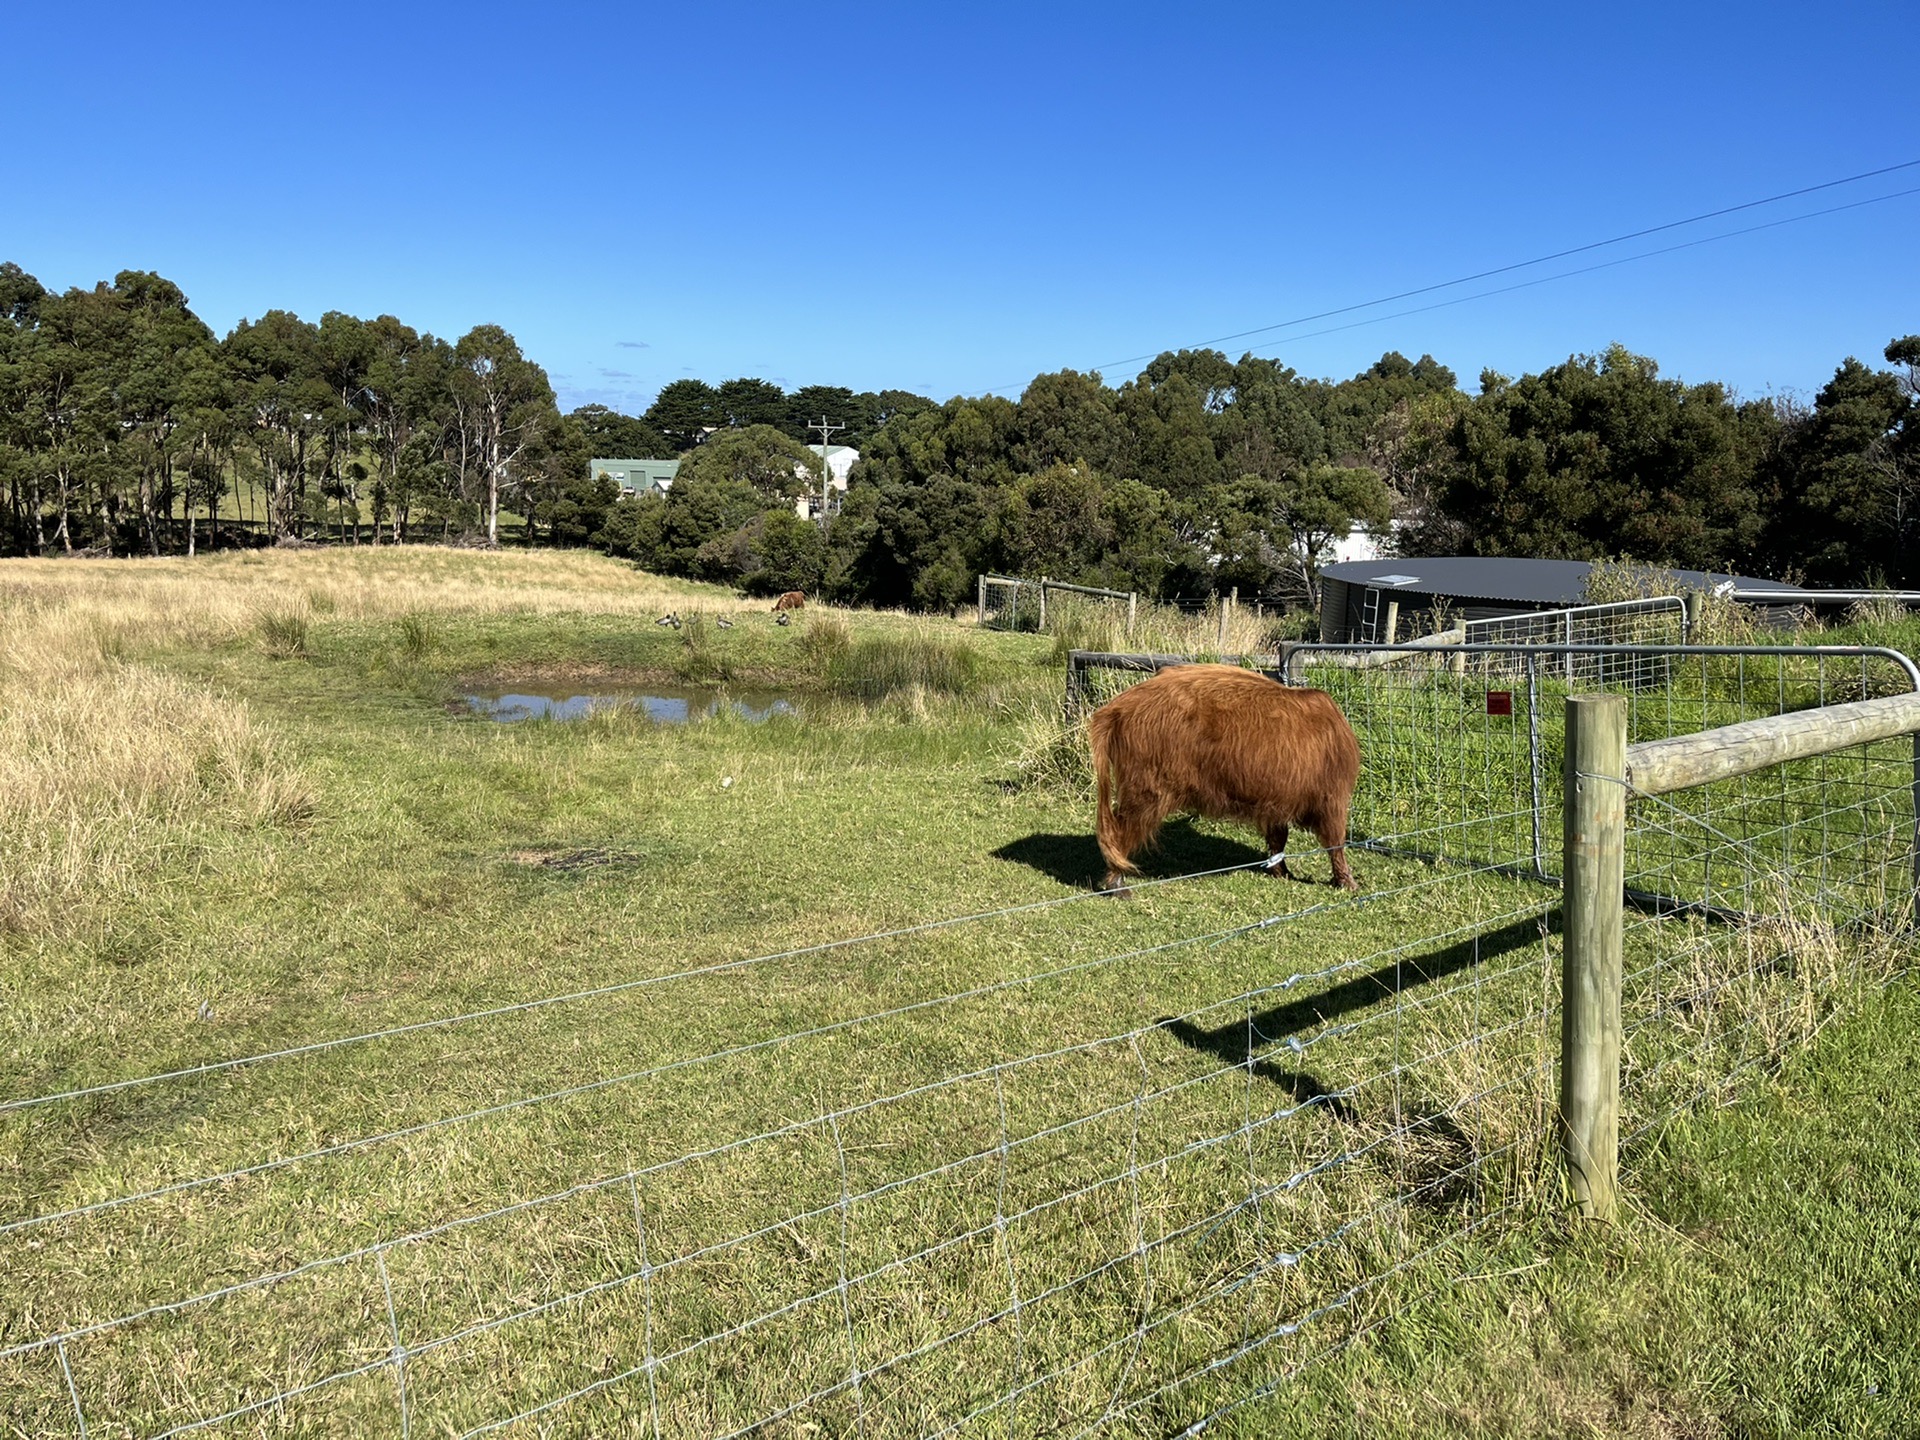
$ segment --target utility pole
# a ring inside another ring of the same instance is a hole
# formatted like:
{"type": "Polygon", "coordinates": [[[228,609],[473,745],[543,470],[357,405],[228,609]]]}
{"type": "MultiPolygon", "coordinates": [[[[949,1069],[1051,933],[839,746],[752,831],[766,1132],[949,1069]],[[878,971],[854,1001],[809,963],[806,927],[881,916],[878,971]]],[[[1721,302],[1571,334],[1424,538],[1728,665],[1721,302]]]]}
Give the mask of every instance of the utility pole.
{"type": "Polygon", "coordinates": [[[830,424],[823,415],[819,421],[809,423],[806,428],[818,432],[821,438],[822,488],[820,508],[818,518],[823,528],[826,522],[830,491],[831,472],[828,465],[827,452],[831,434],[846,430],[847,426],[840,424],[830,424]]]}

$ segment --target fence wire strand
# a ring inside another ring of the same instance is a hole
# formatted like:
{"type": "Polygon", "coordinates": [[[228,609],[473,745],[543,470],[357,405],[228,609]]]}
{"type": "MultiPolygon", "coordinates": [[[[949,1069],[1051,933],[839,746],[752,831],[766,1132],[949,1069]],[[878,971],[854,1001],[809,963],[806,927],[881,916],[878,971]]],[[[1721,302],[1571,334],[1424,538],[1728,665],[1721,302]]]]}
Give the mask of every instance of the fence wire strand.
{"type": "MultiPolygon", "coordinates": [[[[433,1134],[445,1152],[395,1152],[456,1173],[485,1151],[493,1117],[534,1113],[561,1130],[582,1120],[563,1105],[616,1088],[693,1076],[686,1092],[647,1090],[649,1108],[693,1104],[755,1082],[750,1060],[779,1052],[806,1069],[815,1046],[857,1044],[872,1075],[838,1094],[821,1074],[811,1088],[705,1114],[660,1110],[657,1158],[557,1169],[539,1193],[395,1225],[310,1257],[142,1295],[139,1276],[76,1291],[0,1344],[0,1368],[58,1364],[42,1385],[43,1428],[174,1437],[268,1416],[290,1431],[366,1426],[472,1437],[537,1426],[540,1433],[591,1434],[619,1423],[654,1435],[756,1433],[789,1425],[862,1435],[1256,1433],[1289,1382],[1459,1281],[1461,1255],[1510,1219],[1560,1203],[1553,1150],[1562,727],[1555,713],[1569,675],[1526,647],[1346,668],[1303,662],[1337,691],[1370,757],[1356,806],[1356,843],[1414,869],[1378,889],[1188,931],[1149,943],[1031,956],[1015,935],[1005,969],[978,982],[0,1223],[0,1237],[34,1232],[45,1274],[75,1274],[91,1222],[118,1239],[140,1213],[143,1244],[203,1247],[250,1206],[327,1202],[374,1160],[370,1152],[433,1134]],[[1097,976],[1099,987],[1129,998],[1111,1024],[1071,1026],[1042,1001],[1097,976]],[[1030,1018],[984,1055],[955,1042],[960,1017],[1000,1010],[1030,1018]],[[311,1339],[275,1366],[252,1347],[274,1343],[276,1315],[302,1313],[311,1339]],[[303,1190],[249,1189],[244,1182],[303,1166],[303,1190]],[[195,1375],[158,1389],[128,1378],[195,1375]]],[[[1850,750],[1669,796],[1629,796],[1622,1127],[1629,1168],[1654,1153],[1662,1129],[1703,1103],[1723,1101],[1823,1026],[1849,998],[1912,961],[1916,820],[1912,747],[1903,741],[1850,750]]],[[[1591,679],[1628,688],[1637,740],[1865,692],[1891,681],[1875,659],[1823,655],[1680,657],[1662,649],[1596,664],[1591,679]]],[[[57,1101],[99,1100],[722,974],[785,975],[777,963],[1059,907],[1076,894],[0,1104],[32,1124],[57,1101]]],[[[1147,884],[1224,876],[1272,863],[1271,857],[1147,884]]]]}

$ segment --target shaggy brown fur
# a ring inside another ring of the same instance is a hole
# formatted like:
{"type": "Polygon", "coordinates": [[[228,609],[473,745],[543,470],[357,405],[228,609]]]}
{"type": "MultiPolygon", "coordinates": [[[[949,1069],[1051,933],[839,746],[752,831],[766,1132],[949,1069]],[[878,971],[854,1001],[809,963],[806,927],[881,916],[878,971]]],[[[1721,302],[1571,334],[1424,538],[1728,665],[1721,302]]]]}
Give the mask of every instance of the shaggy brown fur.
{"type": "Polygon", "coordinates": [[[802,609],[807,601],[804,592],[795,590],[782,593],[776,600],[773,607],[774,612],[802,609]]]}
{"type": "MultiPolygon", "coordinates": [[[[1100,848],[1110,868],[1104,884],[1125,894],[1124,876],[1139,874],[1130,857],[1156,836],[1165,818],[1176,811],[1247,821],[1262,832],[1271,854],[1283,857],[1291,825],[1311,829],[1331,854],[1333,884],[1357,889],[1344,850],[1350,801],[1361,763],[1358,742],[1336,703],[1324,691],[1287,687],[1256,673],[1226,665],[1193,665],[1173,667],[1125,691],[1096,710],[1090,725],[1092,760],[1098,786],[1096,828],[1100,848]]],[[[1282,857],[1277,873],[1290,875],[1282,857]]]]}

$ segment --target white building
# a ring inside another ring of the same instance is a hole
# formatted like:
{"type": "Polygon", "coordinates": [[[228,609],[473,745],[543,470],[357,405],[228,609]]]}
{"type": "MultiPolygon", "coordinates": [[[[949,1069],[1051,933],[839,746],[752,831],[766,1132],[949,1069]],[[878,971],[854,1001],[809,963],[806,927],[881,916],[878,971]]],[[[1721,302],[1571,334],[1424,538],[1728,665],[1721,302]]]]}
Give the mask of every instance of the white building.
{"type": "MultiPolygon", "coordinates": [[[[1349,533],[1347,537],[1334,543],[1328,555],[1322,557],[1323,563],[1342,563],[1380,559],[1388,536],[1382,536],[1357,525],[1349,533]]],[[[1390,534],[1399,531],[1401,521],[1390,521],[1390,534]]]]}
{"type": "MultiPolygon", "coordinates": [[[[822,445],[815,443],[807,447],[816,457],[824,455],[827,470],[828,514],[837,513],[847,488],[851,469],[861,456],[856,448],[842,445],[822,445]]],[[[822,497],[816,492],[804,496],[795,502],[796,514],[805,519],[815,519],[820,511],[822,497]]],[[[796,466],[796,477],[811,485],[815,483],[805,467],[796,466]]]]}

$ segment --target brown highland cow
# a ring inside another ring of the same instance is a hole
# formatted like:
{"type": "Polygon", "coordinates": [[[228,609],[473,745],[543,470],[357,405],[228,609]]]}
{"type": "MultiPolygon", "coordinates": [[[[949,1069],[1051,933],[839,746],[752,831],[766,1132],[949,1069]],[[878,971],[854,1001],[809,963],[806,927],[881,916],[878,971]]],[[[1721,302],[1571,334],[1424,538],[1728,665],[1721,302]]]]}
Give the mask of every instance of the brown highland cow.
{"type": "Polygon", "coordinates": [[[1283,858],[1291,825],[1311,829],[1330,853],[1333,884],[1356,890],[1344,849],[1351,796],[1360,768],[1359,744],[1336,702],[1324,691],[1286,687],[1260,674],[1230,666],[1193,664],[1166,669],[1101,706],[1090,719],[1091,751],[1098,786],[1096,825],[1099,846],[1110,868],[1104,886],[1126,894],[1124,877],[1140,873],[1130,857],[1156,836],[1166,816],[1178,811],[1246,821],[1261,831],[1281,875],[1290,875],[1283,858]]]}
{"type": "Polygon", "coordinates": [[[803,609],[806,602],[806,598],[804,592],[797,590],[785,592],[778,596],[773,606],[773,611],[778,612],[803,609]]]}

